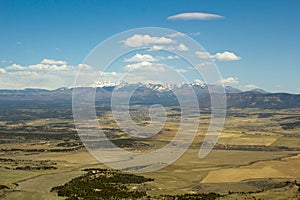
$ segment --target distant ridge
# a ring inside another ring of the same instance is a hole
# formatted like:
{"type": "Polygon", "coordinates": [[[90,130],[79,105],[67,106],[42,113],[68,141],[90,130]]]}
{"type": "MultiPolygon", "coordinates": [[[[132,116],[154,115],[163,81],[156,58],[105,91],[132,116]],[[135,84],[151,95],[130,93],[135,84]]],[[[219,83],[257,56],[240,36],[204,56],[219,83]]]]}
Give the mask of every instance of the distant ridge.
{"type": "Polygon", "coordinates": [[[259,88],[254,88],[256,89],[249,90],[249,92],[252,92],[265,94],[271,93],[259,88]]]}
{"type": "MultiPolygon", "coordinates": [[[[76,88],[79,91],[86,89],[96,90],[96,101],[106,104],[110,104],[110,100],[113,90],[120,90],[123,94],[131,90],[129,88],[138,88],[133,95],[130,103],[135,104],[148,104],[178,105],[178,102],[173,92],[174,91],[183,94],[187,97],[192,94],[188,88],[192,88],[198,99],[200,107],[206,108],[210,107],[210,98],[208,88],[221,87],[219,86],[209,85],[209,86],[204,83],[199,82],[197,83],[183,83],[174,85],[150,84],[151,83],[144,84],[140,83],[134,84],[120,83],[122,84],[112,84],[100,86],[76,88]]],[[[227,98],[227,107],[246,108],[280,109],[285,108],[295,108],[300,107],[300,94],[276,93],[270,93],[260,89],[255,89],[248,91],[244,91],[228,86],[224,88],[227,98]]],[[[0,90],[0,101],[43,101],[47,102],[52,101],[60,101],[68,103],[71,103],[72,99],[72,95],[74,88],[69,88],[63,87],[54,90],[50,90],[35,88],[27,88],[23,90],[0,90]]]]}

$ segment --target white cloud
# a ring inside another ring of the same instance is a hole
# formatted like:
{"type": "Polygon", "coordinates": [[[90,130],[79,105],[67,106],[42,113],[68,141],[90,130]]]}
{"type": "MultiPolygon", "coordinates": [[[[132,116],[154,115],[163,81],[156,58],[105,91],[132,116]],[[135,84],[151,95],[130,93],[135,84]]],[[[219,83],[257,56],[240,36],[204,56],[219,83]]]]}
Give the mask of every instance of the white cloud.
{"type": "Polygon", "coordinates": [[[122,74],[121,73],[113,72],[115,71],[111,72],[100,72],[100,74],[102,77],[109,78],[116,78],[117,76],[117,78],[121,77],[122,74]]]}
{"type": "Polygon", "coordinates": [[[126,58],[125,57],[124,62],[142,62],[144,61],[151,62],[159,60],[151,55],[147,54],[141,54],[137,53],[137,54],[130,58],[126,58]]]}
{"type": "Polygon", "coordinates": [[[189,49],[187,46],[182,43],[180,43],[177,48],[178,50],[183,51],[188,51],[189,49]]]}
{"type": "Polygon", "coordinates": [[[172,38],[179,37],[183,37],[187,35],[192,36],[196,36],[200,35],[200,32],[195,32],[185,33],[177,32],[169,35],[168,36],[172,38]]]}
{"type": "Polygon", "coordinates": [[[94,69],[90,66],[86,64],[79,64],[78,67],[82,70],[91,70],[94,69]]]}
{"type": "Polygon", "coordinates": [[[252,84],[249,84],[244,86],[246,89],[251,89],[260,88],[257,86],[252,84]]]}
{"type": "Polygon", "coordinates": [[[169,35],[168,36],[172,38],[177,37],[181,37],[186,36],[186,35],[180,32],[177,32],[169,35]]]}
{"type": "Polygon", "coordinates": [[[41,63],[42,64],[57,65],[65,65],[68,63],[65,61],[58,60],[48,59],[43,59],[41,63]]]}
{"type": "Polygon", "coordinates": [[[38,74],[38,73],[34,71],[18,71],[14,72],[10,72],[6,73],[9,75],[16,76],[30,76],[28,77],[33,76],[39,75],[38,74]]]}
{"type": "Polygon", "coordinates": [[[37,64],[27,66],[23,66],[16,64],[11,65],[7,67],[4,68],[7,70],[11,70],[28,71],[67,71],[72,70],[76,67],[65,65],[60,65],[52,64],[54,65],[39,63],[37,64]]]}
{"type": "Polygon", "coordinates": [[[176,72],[181,73],[186,73],[188,71],[184,69],[175,69],[176,72]]]}
{"type": "Polygon", "coordinates": [[[225,84],[239,84],[238,78],[234,77],[227,77],[229,78],[222,79],[222,83],[225,84]]]}
{"type": "Polygon", "coordinates": [[[152,71],[159,72],[164,72],[166,69],[164,64],[151,63],[151,62],[144,61],[144,62],[135,63],[133,64],[129,64],[124,67],[124,70],[129,71],[141,71],[148,72],[152,71]]]}
{"type": "Polygon", "coordinates": [[[192,33],[188,33],[188,35],[192,36],[196,36],[200,35],[200,32],[190,32],[192,33]]]}
{"type": "Polygon", "coordinates": [[[14,65],[11,65],[7,67],[4,68],[7,70],[24,70],[27,68],[17,64],[12,64],[14,65]]]}
{"type": "Polygon", "coordinates": [[[0,68],[0,87],[8,89],[10,88],[19,89],[31,87],[36,87],[40,88],[53,89],[66,86],[66,87],[71,86],[74,82],[76,73],[80,68],[82,73],[86,75],[88,81],[92,81],[97,73],[92,67],[85,64],[80,64],[77,66],[70,66],[62,63],[68,63],[64,61],[56,62],[58,61],[53,62],[49,59],[45,61],[45,59],[39,63],[30,65],[25,65],[13,64],[4,68],[0,68]],[[44,64],[46,63],[57,63],[55,64],[44,64]]]}
{"type": "Polygon", "coordinates": [[[7,73],[5,69],[1,68],[0,69],[0,74],[4,74],[7,73]]]}
{"type": "Polygon", "coordinates": [[[201,51],[196,51],[195,54],[200,58],[204,59],[213,58],[213,57],[209,52],[201,51]]]}
{"type": "Polygon", "coordinates": [[[127,46],[132,47],[136,47],[147,46],[153,44],[170,44],[174,42],[172,39],[164,37],[153,37],[149,35],[144,35],[136,34],[128,38],[124,41],[122,42],[127,46]]]}
{"type": "MultiPolygon", "coordinates": [[[[153,45],[151,49],[149,50],[152,51],[157,51],[165,49],[167,49],[167,47],[160,45],[153,45]]],[[[167,50],[174,50],[174,48],[170,49],[167,50]]]]}
{"type": "Polygon", "coordinates": [[[196,51],[195,53],[199,58],[206,59],[211,59],[223,62],[232,61],[240,60],[241,58],[235,54],[231,52],[227,51],[226,51],[222,53],[217,53],[214,55],[210,54],[209,52],[201,51],[196,51]]]}
{"type": "Polygon", "coordinates": [[[41,63],[30,65],[24,66],[17,64],[13,64],[4,68],[5,70],[10,71],[49,71],[68,71],[77,70],[80,68],[83,70],[91,70],[92,68],[92,67],[85,64],[80,64],[77,66],[72,66],[65,64],[67,63],[66,61],[62,61],[47,59],[43,59],[41,62],[41,63]]]}
{"type": "Polygon", "coordinates": [[[185,44],[181,43],[180,44],[176,46],[172,45],[166,46],[168,45],[154,45],[148,50],[150,51],[154,51],[165,50],[172,51],[176,50],[183,51],[188,51],[189,49],[185,44]]]}
{"type": "Polygon", "coordinates": [[[216,53],[214,56],[215,59],[219,61],[225,61],[223,62],[229,61],[233,61],[240,60],[241,58],[235,54],[231,52],[226,51],[222,53],[216,53]]]}
{"type": "Polygon", "coordinates": [[[2,58],[1,63],[6,63],[7,62],[4,58],[3,60],[2,58]]]}
{"type": "Polygon", "coordinates": [[[175,56],[170,55],[165,58],[171,60],[172,59],[176,59],[181,58],[177,55],[173,55],[175,56]]]}
{"type": "MultiPolygon", "coordinates": [[[[184,51],[188,51],[189,49],[185,44],[181,43],[177,45],[174,45],[178,42],[177,41],[167,37],[153,37],[149,35],[144,35],[136,34],[128,38],[124,41],[122,42],[127,46],[132,47],[151,46],[151,49],[149,49],[153,51],[158,50],[171,50],[169,51],[175,50],[184,51]]],[[[179,37],[179,35],[182,36],[182,34],[180,33],[176,33],[169,35],[169,37],[179,37]]]]}
{"type": "Polygon", "coordinates": [[[225,18],[222,16],[218,15],[209,13],[195,12],[189,12],[187,13],[182,13],[175,15],[169,16],[168,19],[171,20],[205,20],[216,19],[225,18]]]}
{"type": "Polygon", "coordinates": [[[162,60],[169,60],[181,58],[177,55],[161,56],[153,56],[149,54],[140,54],[138,53],[133,56],[129,58],[125,58],[124,61],[125,62],[154,62],[162,60]]]}
{"type": "Polygon", "coordinates": [[[214,63],[212,62],[202,62],[198,64],[197,63],[196,67],[203,68],[210,66],[213,66],[214,63]]]}

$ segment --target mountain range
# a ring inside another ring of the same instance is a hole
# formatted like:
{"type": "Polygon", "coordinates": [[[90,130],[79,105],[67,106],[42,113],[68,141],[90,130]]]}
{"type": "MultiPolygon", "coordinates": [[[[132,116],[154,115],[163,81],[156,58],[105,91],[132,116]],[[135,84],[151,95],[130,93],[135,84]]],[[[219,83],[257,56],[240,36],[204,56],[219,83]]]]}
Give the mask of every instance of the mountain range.
{"type": "MultiPolygon", "coordinates": [[[[178,102],[174,92],[182,94],[188,98],[191,94],[191,87],[198,98],[199,106],[203,108],[207,108],[210,107],[210,97],[208,88],[221,87],[219,86],[209,85],[209,86],[202,82],[186,83],[173,85],[169,84],[161,85],[163,84],[151,84],[149,83],[145,84],[139,83],[135,84],[121,83],[112,83],[98,84],[94,86],[76,88],[77,91],[89,89],[97,92],[95,96],[96,102],[99,102],[103,104],[109,104],[111,101],[112,91],[119,91],[119,94],[126,94],[134,88],[136,88],[130,100],[130,104],[145,104],[149,105],[153,104],[172,105],[178,105],[178,102]]],[[[270,93],[260,89],[256,89],[248,91],[244,91],[228,86],[227,85],[224,89],[226,93],[227,102],[227,106],[231,108],[233,107],[238,108],[255,108],[272,109],[295,108],[300,107],[300,94],[276,93],[270,93]]],[[[17,90],[0,90],[0,101],[43,101],[47,102],[57,101],[72,102],[72,95],[74,88],[60,88],[53,90],[39,89],[27,88],[29,89],[17,90]]]]}

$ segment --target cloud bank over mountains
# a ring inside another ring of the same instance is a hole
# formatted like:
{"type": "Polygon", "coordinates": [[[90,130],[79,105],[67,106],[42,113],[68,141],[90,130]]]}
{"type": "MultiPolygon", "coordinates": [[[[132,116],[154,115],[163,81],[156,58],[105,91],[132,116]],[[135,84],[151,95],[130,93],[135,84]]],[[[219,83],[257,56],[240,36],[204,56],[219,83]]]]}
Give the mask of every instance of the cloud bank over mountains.
{"type": "MultiPolygon", "coordinates": [[[[0,68],[0,87],[3,89],[43,88],[48,89],[53,89],[61,87],[72,87],[76,79],[76,75],[78,71],[85,76],[86,82],[86,86],[90,85],[96,81],[101,77],[101,81],[109,81],[114,82],[122,80],[132,83],[136,82],[155,83],[172,82],[176,83],[184,81],[193,81],[192,75],[195,73],[195,68],[208,67],[213,67],[213,61],[227,62],[240,60],[242,58],[230,51],[218,52],[214,54],[203,51],[197,51],[195,52],[190,49],[188,44],[184,44],[179,38],[186,36],[179,32],[171,35],[159,36],[155,36],[148,34],[134,34],[119,42],[123,48],[130,47],[142,48],[146,46],[148,49],[141,52],[132,53],[119,58],[117,62],[117,68],[105,71],[100,71],[93,67],[86,64],[70,65],[67,61],[55,59],[47,58],[42,59],[39,63],[27,65],[9,63],[8,66],[0,68]],[[199,64],[196,66],[192,66],[189,63],[184,65],[185,59],[171,52],[186,52],[188,55],[199,59],[199,64]]],[[[238,78],[232,77],[227,77],[220,82],[227,84],[239,84],[238,78]]]]}

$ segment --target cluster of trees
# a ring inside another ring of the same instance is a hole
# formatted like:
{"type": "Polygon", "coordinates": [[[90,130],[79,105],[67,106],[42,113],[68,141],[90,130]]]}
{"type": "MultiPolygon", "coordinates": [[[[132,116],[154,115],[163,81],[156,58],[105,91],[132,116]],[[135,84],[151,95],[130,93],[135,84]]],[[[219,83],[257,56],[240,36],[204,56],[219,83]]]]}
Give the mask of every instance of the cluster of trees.
{"type": "Polygon", "coordinates": [[[220,194],[214,193],[210,193],[206,194],[191,194],[175,195],[161,195],[160,198],[166,200],[214,200],[221,196],[220,194]]]}
{"type": "Polygon", "coordinates": [[[214,200],[222,196],[216,193],[200,194],[167,195],[162,195],[154,197],[147,196],[146,190],[140,189],[131,189],[135,186],[139,186],[139,185],[149,181],[153,181],[154,179],[132,174],[123,173],[118,171],[113,170],[103,169],[93,168],[95,169],[86,169],[87,174],[81,176],[73,179],[69,182],[64,185],[55,187],[51,191],[57,192],[58,196],[68,197],[66,198],[69,200],[88,199],[95,200],[138,199],[151,199],[178,200],[214,200]]]}
{"type": "Polygon", "coordinates": [[[71,140],[75,141],[80,142],[80,139],[76,131],[70,129],[57,131],[57,129],[55,132],[50,130],[47,131],[36,127],[33,130],[31,127],[24,125],[17,128],[12,129],[10,126],[2,125],[0,127],[1,134],[0,135],[0,140],[2,143],[6,143],[10,141],[17,142],[15,141],[20,141],[24,142],[28,141],[45,140],[49,141],[50,140],[71,140]],[[15,129],[19,129],[20,130],[15,130],[15,129]]]}
{"type": "Polygon", "coordinates": [[[58,196],[63,196],[70,200],[81,199],[97,199],[101,200],[116,199],[134,199],[141,198],[146,196],[146,192],[142,190],[132,190],[131,186],[144,183],[144,182],[153,181],[153,179],[131,174],[122,173],[118,171],[103,169],[87,169],[88,173],[72,180],[64,185],[55,187],[50,191],[56,191],[58,194],[58,196]]]}
{"type": "Polygon", "coordinates": [[[5,185],[0,185],[0,190],[4,189],[8,189],[10,188],[5,185]]]}
{"type": "Polygon", "coordinates": [[[49,160],[40,160],[36,161],[32,160],[14,159],[8,158],[0,158],[0,165],[1,163],[4,167],[5,165],[5,169],[20,170],[52,170],[57,169],[57,163],[49,160]]]}
{"type": "Polygon", "coordinates": [[[83,146],[76,146],[78,147],[69,148],[53,149],[24,149],[18,148],[4,149],[0,149],[0,151],[4,151],[2,152],[9,151],[14,151],[31,152],[69,152],[76,151],[83,148],[83,146]]]}
{"type": "Polygon", "coordinates": [[[280,124],[284,130],[295,129],[300,129],[300,121],[295,121],[297,122],[285,123],[280,124]]]}
{"type": "Polygon", "coordinates": [[[14,169],[17,170],[51,170],[58,169],[56,168],[58,167],[45,165],[41,166],[30,166],[26,165],[28,166],[19,166],[14,169]]]}

